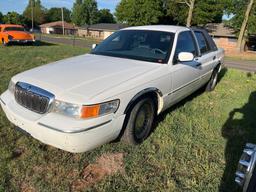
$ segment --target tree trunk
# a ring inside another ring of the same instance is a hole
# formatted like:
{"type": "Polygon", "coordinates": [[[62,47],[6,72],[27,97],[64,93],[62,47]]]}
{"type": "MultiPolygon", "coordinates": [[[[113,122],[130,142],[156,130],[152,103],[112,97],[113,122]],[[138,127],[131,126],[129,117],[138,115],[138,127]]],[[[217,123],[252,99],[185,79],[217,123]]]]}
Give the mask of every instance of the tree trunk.
{"type": "Polygon", "coordinates": [[[244,49],[243,42],[245,34],[245,33],[247,26],[250,14],[251,11],[253,6],[254,0],[250,0],[249,4],[248,4],[244,19],[241,27],[238,40],[237,47],[241,53],[242,51],[243,53],[244,49]]]}
{"type": "Polygon", "coordinates": [[[194,8],[195,0],[190,0],[190,2],[188,6],[189,6],[189,10],[187,19],[187,23],[186,26],[189,27],[191,26],[192,19],[193,13],[194,8]]]}

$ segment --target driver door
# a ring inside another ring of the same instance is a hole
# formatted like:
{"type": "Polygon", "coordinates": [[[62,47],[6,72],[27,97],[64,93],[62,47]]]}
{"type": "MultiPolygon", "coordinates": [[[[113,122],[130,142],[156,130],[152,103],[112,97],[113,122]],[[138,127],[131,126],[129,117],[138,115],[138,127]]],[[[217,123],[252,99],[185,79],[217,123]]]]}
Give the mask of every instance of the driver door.
{"type": "Polygon", "coordinates": [[[179,33],[174,57],[173,62],[173,66],[171,66],[172,87],[171,98],[171,104],[173,104],[179,101],[189,95],[194,91],[200,87],[200,77],[201,63],[197,62],[198,53],[198,49],[196,44],[195,39],[191,31],[186,31],[179,33]],[[178,59],[178,55],[182,52],[189,52],[193,54],[195,58],[193,61],[187,62],[180,62],[178,59]]]}

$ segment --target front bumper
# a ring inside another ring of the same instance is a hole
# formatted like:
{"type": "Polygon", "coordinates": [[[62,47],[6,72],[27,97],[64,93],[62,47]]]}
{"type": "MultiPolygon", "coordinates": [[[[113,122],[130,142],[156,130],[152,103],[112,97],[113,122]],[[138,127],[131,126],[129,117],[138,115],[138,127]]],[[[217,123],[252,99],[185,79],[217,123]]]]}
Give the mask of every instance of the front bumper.
{"type": "Polygon", "coordinates": [[[44,143],[69,152],[78,153],[88,151],[113,140],[118,137],[122,127],[124,120],[125,116],[114,117],[113,115],[109,115],[98,119],[84,120],[79,120],[67,117],[54,113],[50,113],[43,115],[35,113],[17,104],[15,100],[13,95],[8,91],[7,91],[1,95],[0,102],[3,109],[8,119],[15,125],[23,130],[29,134],[33,137],[44,143]]]}

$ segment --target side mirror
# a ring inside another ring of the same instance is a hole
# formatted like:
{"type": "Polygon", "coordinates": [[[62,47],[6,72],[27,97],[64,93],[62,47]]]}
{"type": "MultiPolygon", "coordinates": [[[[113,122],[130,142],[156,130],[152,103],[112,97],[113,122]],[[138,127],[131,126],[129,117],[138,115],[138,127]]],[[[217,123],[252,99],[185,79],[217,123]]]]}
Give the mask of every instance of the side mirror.
{"type": "Polygon", "coordinates": [[[181,52],[180,54],[179,52],[178,59],[180,62],[187,62],[195,60],[194,59],[194,55],[192,53],[186,52],[181,52]]]}
{"type": "Polygon", "coordinates": [[[97,46],[97,44],[92,44],[92,49],[95,49],[97,46]]]}

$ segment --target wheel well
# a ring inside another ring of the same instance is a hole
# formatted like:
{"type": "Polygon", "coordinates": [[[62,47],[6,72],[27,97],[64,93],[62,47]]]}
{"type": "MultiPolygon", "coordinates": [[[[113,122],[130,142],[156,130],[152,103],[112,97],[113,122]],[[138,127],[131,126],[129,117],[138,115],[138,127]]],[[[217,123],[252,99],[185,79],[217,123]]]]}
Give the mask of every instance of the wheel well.
{"type": "Polygon", "coordinates": [[[221,62],[219,60],[219,62],[214,69],[214,70],[218,70],[219,73],[221,70],[221,62]]]}
{"type": "Polygon", "coordinates": [[[129,117],[129,113],[133,108],[141,99],[149,97],[150,98],[153,100],[156,107],[157,114],[162,108],[163,103],[162,100],[162,94],[159,90],[155,89],[147,89],[143,91],[142,91],[133,97],[133,98],[129,103],[126,108],[124,112],[125,115],[126,113],[126,117],[119,135],[116,140],[117,142],[121,138],[125,130],[125,128],[128,122],[129,117]]]}
{"type": "Polygon", "coordinates": [[[132,99],[126,108],[124,112],[124,114],[125,114],[129,113],[132,108],[133,108],[136,103],[142,99],[147,97],[152,99],[155,105],[157,113],[162,106],[161,97],[161,92],[157,90],[149,90],[151,91],[147,91],[139,93],[132,99]]]}

